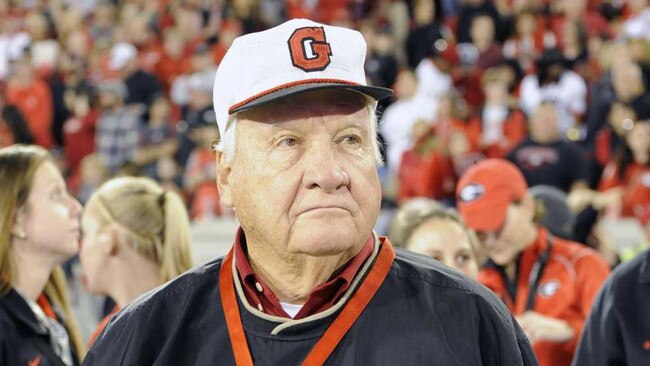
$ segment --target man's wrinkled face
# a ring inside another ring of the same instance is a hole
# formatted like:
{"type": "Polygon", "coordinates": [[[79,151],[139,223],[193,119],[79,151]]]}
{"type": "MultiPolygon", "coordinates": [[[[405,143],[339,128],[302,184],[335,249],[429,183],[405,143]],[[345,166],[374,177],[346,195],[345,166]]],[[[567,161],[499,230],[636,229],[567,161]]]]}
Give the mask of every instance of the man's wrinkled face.
{"type": "Polygon", "coordinates": [[[377,173],[371,124],[372,120],[364,98],[355,92],[336,90],[319,90],[285,98],[280,102],[255,108],[238,116],[236,128],[236,150],[231,163],[220,162],[220,184],[223,203],[233,205],[250,245],[262,245],[278,253],[299,253],[317,256],[333,255],[360,248],[371,233],[380,209],[381,191],[377,173]]]}

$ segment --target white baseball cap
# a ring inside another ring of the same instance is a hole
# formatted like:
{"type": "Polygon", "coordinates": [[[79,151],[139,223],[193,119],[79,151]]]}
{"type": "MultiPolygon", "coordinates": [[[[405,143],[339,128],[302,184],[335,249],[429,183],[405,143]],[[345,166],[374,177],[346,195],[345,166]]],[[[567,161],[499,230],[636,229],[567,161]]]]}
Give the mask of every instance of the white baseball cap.
{"type": "Polygon", "coordinates": [[[125,67],[128,62],[136,58],[137,54],[137,49],[132,44],[126,43],[118,43],[111,48],[109,61],[108,62],[108,67],[112,70],[119,70],[125,67]]]}
{"type": "Polygon", "coordinates": [[[343,88],[357,91],[379,100],[392,95],[391,89],[366,85],[364,66],[366,55],[366,43],[359,32],[350,29],[321,24],[305,19],[294,19],[262,32],[252,33],[236,38],[222,60],[217,70],[213,91],[214,108],[221,135],[224,135],[229,115],[256,107],[277,99],[317,89],[343,88]]]}

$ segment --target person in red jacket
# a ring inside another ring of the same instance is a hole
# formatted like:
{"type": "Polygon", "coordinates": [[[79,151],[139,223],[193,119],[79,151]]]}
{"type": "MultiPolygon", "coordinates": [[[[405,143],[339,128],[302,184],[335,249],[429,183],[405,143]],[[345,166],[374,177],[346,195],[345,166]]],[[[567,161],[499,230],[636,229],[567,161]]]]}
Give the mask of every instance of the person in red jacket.
{"type": "Polygon", "coordinates": [[[440,147],[440,142],[433,128],[429,128],[427,122],[416,122],[413,128],[416,145],[403,153],[399,169],[398,178],[399,185],[397,199],[401,202],[412,197],[426,197],[438,200],[453,199],[455,180],[453,165],[450,159],[445,155],[440,147]]]}
{"type": "Polygon", "coordinates": [[[7,103],[15,105],[25,117],[28,126],[33,135],[35,144],[42,146],[46,148],[51,148],[54,142],[52,132],[53,112],[53,103],[50,89],[47,83],[35,77],[34,70],[32,69],[30,57],[25,56],[20,59],[15,61],[12,66],[13,70],[13,74],[8,83],[6,91],[6,97],[7,103]]]}
{"type": "Polygon", "coordinates": [[[580,334],[590,310],[593,300],[610,271],[608,265],[595,251],[581,244],[561,239],[534,223],[535,205],[523,175],[513,164],[501,159],[487,159],[470,168],[460,179],[457,189],[458,208],[469,226],[476,231],[483,249],[489,260],[479,274],[479,281],[495,292],[504,302],[517,319],[532,343],[541,366],[566,366],[570,365],[580,334]]]}

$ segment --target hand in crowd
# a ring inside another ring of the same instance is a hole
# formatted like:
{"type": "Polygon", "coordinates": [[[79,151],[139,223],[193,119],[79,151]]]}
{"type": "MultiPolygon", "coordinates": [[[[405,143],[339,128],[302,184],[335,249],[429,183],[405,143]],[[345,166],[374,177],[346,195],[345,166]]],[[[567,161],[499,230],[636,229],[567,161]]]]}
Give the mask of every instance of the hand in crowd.
{"type": "Polygon", "coordinates": [[[545,316],[533,311],[528,311],[523,314],[515,318],[517,320],[532,344],[539,341],[564,342],[574,338],[574,329],[565,321],[545,316]]]}

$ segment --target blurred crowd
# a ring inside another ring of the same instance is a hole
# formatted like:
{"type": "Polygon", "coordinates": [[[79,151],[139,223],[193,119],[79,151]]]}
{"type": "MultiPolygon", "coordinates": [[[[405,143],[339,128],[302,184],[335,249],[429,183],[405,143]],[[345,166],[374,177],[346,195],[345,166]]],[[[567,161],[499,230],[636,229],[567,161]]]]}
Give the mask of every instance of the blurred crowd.
{"type": "MultiPolygon", "coordinates": [[[[63,173],[72,194],[84,204],[107,179],[123,176],[141,176],[155,179],[165,190],[179,193],[194,221],[235,214],[220,204],[212,144],[219,137],[212,95],[214,75],[227,49],[236,37],[299,17],[360,30],[368,45],[366,71],[369,84],[392,88],[396,96],[379,104],[379,130],[385,163],[379,169],[384,191],[382,207],[388,218],[376,228],[381,235],[389,233],[395,244],[407,246],[406,236],[415,235],[411,245],[419,246],[414,226],[402,233],[390,224],[408,219],[410,211],[432,200],[437,201],[436,216],[460,223],[458,215],[443,208],[455,206],[459,178],[477,162],[492,158],[509,159],[522,173],[537,200],[535,220],[556,236],[581,243],[598,250],[612,267],[635,256],[647,244],[650,233],[650,21],[650,0],[325,0],[321,1],[209,0],[34,0],[30,1],[0,1],[0,147],[19,143],[39,145],[49,150],[63,173]]],[[[475,277],[482,254],[472,251],[474,236],[460,257],[449,254],[452,260],[472,258],[468,275],[475,277]]]]}

